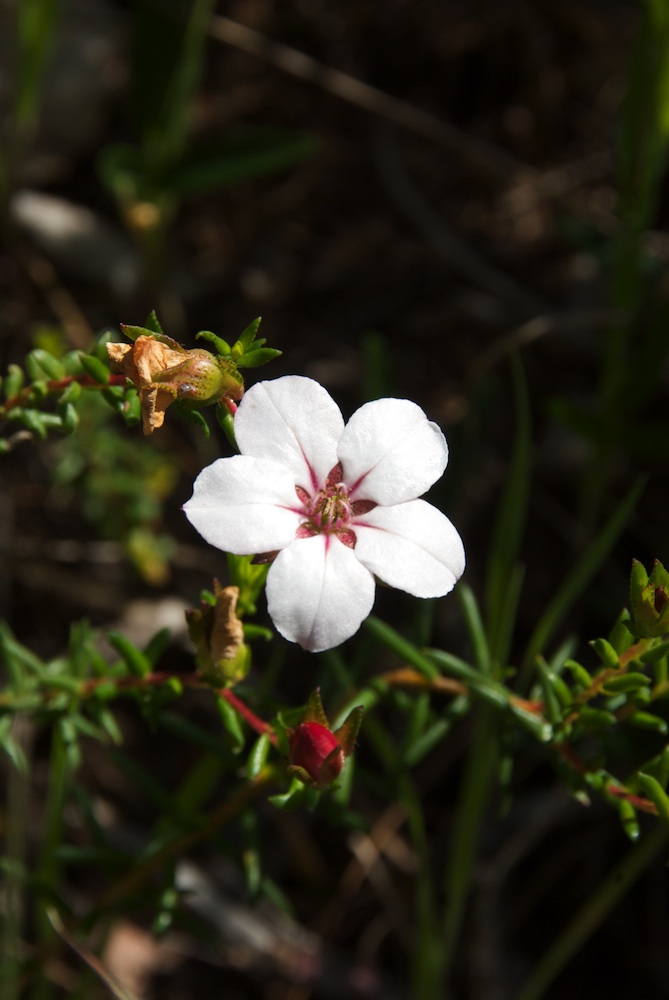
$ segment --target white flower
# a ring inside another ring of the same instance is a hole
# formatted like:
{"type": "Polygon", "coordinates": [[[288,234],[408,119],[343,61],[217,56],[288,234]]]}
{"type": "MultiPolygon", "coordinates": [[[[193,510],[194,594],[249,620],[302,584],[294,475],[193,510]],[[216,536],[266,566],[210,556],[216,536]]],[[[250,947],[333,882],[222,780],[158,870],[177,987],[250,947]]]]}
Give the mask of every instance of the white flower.
{"type": "Polygon", "coordinates": [[[290,376],[256,384],[245,393],[235,416],[235,435],[241,455],[219,459],[200,473],[184,509],[191,523],[209,543],[237,555],[277,553],[269,570],[266,588],[269,612],[279,633],[312,652],[334,647],[353,635],[374,606],[375,578],[421,598],[443,596],[451,590],[465,568],[464,546],[455,528],[438,509],[418,498],[443,474],[449,455],[444,435],[414,402],[391,398],[369,402],[356,411],[345,427],[339,408],[321,384],[304,377],[290,376]]]}

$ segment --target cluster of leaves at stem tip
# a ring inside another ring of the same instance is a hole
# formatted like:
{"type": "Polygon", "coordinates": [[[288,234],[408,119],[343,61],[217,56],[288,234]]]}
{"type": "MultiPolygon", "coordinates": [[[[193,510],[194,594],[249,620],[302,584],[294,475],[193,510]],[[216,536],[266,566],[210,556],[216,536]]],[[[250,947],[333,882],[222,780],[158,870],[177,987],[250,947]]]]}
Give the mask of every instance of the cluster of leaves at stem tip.
{"type": "Polygon", "coordinates": [[[649,575],[641,563],[634,560],[630,582],[630,609],[622,612],[607,638],[598,638],[589,643],[599,662],[591,668],[563,653],[550,662],[538,657],[538,686],[533,693],[552,729],[551,743],[557,755],[558,766],[572,791],[580,798],[587,799],[591,790],[599,793],[617,809],[626,834],[633,840],[639,836],[638,811],[654,814],[669,824],[669,745],[665,742],[669,729],[666,706],[669,696],[669,574],[658,560],[649,575]],[[629,758],[651,752],[651,757],[635,765],[622,780],[611,772],[621,751],[627,768],[629,758]],[[627,734],[637,731],[633,740],[627,734]]]}
{"type": "MultiPolygon", "coordinates": [[[[25,356],[23,367],[12,363],[0,381],[0,454],[6,453],[24,441],[44,441],[52,431],[73,435],[79,424],[78,402],[86,391],[96,391],[130,427],[143,420],[147,433],[147,385],[135,372],[134,377],[122,368],[110,372],[110,362],[118,335],[109,330],[102,333],[90,351],[74,350],[66,351],[58,338],[51,338],[47,346],[34,348],[25,356]]],[[[161,371],[154,364],[149,377],[150,388],[159,389],[167,399],[165,406],[173,402],[181,412],[198,423],[208,435],[210,429],[199,410],[215,403],[217,417],[227,435],[233,439],[229,400],[242,397],[244,385],[239,369],[257,367],[277,358],[282,352],[265,346],[266,340],[257,336],[261,318],[253,321],[232,345],[210,331],[200,331],[195,338],[209,341],[215,349],[215,354],[203,350],[189,351],[164,333],[156,315],[153,311],[143,326],[121,325],[122,332],[136,344],[138,338],[147,338],[165,347],[179,364],[161,371]],[[221,387],[207,393],[192,385],[187,376],[196,356],[200,364],[208,359],[210,370],[217,374],[221,387]],[[177,368],[183,369],[180,380],[177,368]]]]}

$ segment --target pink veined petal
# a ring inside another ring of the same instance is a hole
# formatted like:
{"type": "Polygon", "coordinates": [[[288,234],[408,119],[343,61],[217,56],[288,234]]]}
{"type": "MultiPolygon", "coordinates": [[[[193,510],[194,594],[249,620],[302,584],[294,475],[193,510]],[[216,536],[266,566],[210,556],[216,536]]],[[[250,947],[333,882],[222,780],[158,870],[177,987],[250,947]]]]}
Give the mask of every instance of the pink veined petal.
{"type": "Polygon", "coordinates": [[[439,479],[447,465],[448,451],[445,438],[436,424],[428,420],[422,409],[410,400],[387,398],[368,402],[355,412],[346,426],[338,446],[338,455],[343,467],[344,481],[353,489],[352,500],[370,499],[384,505],[400,503],[420,496],[439,479]]]}
{"type": "Polygon", "coordinates": [[[190,522],[209,544],[235,554],[252,554],[277,550],[291,542],[302,518],[291,472],[275,462],[241,455],[218,460],[201,471],[195,482],[193,495],[183,508],[190,522]]]}
{"type": "Polygon", "coordinates": [[[464,547],[458,532],[448,518],[432,505],[422,500],[415,500],[395,506],[375,508],[355,521],[353,526],[357,539],[355,555],[374,575],[387,584],[421,598],[440,597],[449,592],[463,573],[465,565],[464,547]]]}
{"type": "Polygon", "coordinates": [[[344,422],[338,406],[324,388],[314,380],[298,376],[287,376],[273,380],[257,383],[246,392],[236,413],[234,423],[236,440],[242,454],[269,458],[283,464],[293,472],[296,484],[302,486],[311,492],[322,485],[337,460],[336,446],[344,427],[344,422]]]}
{"type": "Polygon", "coordinates": [[[370,612],[374,603],[375,583],[371,573],[360,564],[353,551],[333,537],[317,536],[297,540],[280,552],[269,571],[266,588],[269,613],[278,631],[287,639],[298,643],[307,650],[320,651],[335,647],[353,635],[370,612]]]}

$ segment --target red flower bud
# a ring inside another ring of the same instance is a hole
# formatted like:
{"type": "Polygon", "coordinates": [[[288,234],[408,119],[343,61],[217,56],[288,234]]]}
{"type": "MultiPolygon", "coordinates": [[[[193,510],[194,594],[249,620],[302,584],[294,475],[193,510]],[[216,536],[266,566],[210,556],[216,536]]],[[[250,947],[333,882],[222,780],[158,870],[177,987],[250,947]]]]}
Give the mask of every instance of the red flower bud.
{"type": "Polygon", "coordinates": [[[299,769],[297,773],[304,772],[315,786],[321,789],[329,787],[342,771],[344,764],[344,752],[335,736],[329,729],[317,722],[309,721],[300,724],[294,729],[288,730],[290,768],[299,769]]]}

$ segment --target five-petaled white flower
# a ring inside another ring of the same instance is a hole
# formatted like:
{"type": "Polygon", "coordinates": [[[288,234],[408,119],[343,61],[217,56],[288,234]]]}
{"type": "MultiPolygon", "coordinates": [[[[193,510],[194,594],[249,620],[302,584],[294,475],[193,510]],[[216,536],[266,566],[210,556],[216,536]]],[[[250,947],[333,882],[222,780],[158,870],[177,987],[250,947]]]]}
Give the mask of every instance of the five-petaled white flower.
{"type": "Polygon", "coordinates": [[[446,516],[419,497],[443,474],[449,454],[443,433],[413,401],[389,398],[369,402],[355,412],[346,426],[336,403],[319,383],[305,377],[291,376],[258,383],[247,391],[235,416],[235,435],[241,454],[217,460],[198,475],[192,497],[183,507],[191,523],[209,543],[236,555],[275,554],[265,585],[269,612],[279,633],[309,650],[319,651],[336,646],[354,634],[373,607],[376,578],[422,599],[448,594],[464,570],[465,560],[461,538],[446,516]]]}

